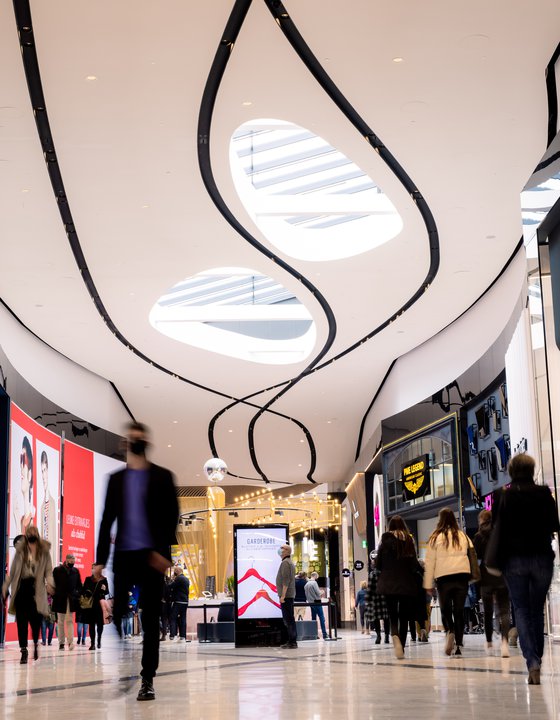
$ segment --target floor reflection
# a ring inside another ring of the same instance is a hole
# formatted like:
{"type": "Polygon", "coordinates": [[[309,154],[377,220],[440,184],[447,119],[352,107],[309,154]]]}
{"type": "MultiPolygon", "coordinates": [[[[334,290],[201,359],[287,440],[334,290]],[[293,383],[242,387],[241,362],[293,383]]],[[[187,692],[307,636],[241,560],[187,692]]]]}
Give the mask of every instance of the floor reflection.
{"type": "Polygon", "coordinates": [[[433,634],[428,644],[411,645],[403,662],[393,659],[391,646],[375,646],[371,638],[346,630],[338,643],[302,642],[297,650],[262,648],[236,650],[232,645],[162,644],[160,674],[156,680],[156,703],[139,703],[135,700],[141,645],[137,643],[121,643],[118,638],[107,636],[101,652],[90,653],[86,648],[60,654],[57,648],[44,648],[39,662],[20,666],[18,648],[9,644],[0,654],[0,690],[6,719],[45,720],[84,719],[133,720],[151,715],[158,720],[189,718],[230,718],[234,720],[332,720],[342,718],[410,720],[479,718],[482,711],[494,720],[525,718],[559,718],[560,708],[556,678],[560,660],[560,646],[549,645],[543,668],[543,686],[527,686],[523,660],[518,650],[508,659],[485,656],[483,636],[467,636],[464,658],[447,658],[443,653],[443,637],[433,634]]]}

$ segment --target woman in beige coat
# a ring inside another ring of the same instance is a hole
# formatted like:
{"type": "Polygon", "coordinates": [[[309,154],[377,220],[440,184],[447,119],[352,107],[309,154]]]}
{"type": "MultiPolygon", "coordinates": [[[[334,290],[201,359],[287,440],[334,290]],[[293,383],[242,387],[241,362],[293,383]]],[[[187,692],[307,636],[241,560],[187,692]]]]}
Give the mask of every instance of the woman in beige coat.
{"type": "Polygon", "coordinates": [[[11,564],[10,573],[6,578],[2,588],[2,595],[5,600],[11,587],[11,594],[8,612],[16,616],[19,643],[21,651],[21,665],[28,662],[28,625],[31,626],[32,636],[34,644],[34,659],[38,660],[38,642],[42,618],[48,616],[49,612],[47,597],[47,590],[51,596],[54,592],[54,582],[52,572],[52,563],[50,555],[50,543],[41,539],[37,527],[31,524],[15,545],[16,552],[11,564]]]}
{"type": "Polygon", "coordinates": [[[442,617],[446,631],[445,653],[450,656],[455,648],[455,655],[460,656],[463,642],[464,624],[464,608],[470,576],[470,562],[467,552],[472,543],[465,533],[460,530],[453,511],[449,508],[443,508],[439,513],[438,523],[428,542],[425,561],[424,588],[431,591],[436,583],[442,617]]]}

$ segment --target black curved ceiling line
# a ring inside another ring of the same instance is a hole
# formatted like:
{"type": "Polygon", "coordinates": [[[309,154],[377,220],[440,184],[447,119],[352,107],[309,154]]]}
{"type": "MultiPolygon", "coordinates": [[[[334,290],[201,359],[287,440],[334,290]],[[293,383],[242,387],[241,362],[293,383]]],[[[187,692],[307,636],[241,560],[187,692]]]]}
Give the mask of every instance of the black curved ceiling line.
{"type": "MultiPolygon", "coordinates": [[[[295,378],[275,385],[268,389],[284,388],[260,408],[249,424],[249,446],[253,463],[258,468],[258,461],[254,452],[254,427],[260,416],[274,403],[304,377],[325,367],[349,353],[382,331],[411,307],[426,291],[436,276],[439,266],[439,237],[434,218],[426,201],[404,169],[344,96],[323,68],[297,29],[283,4],[277,0],[264,0],[274,18],[289,42],[304,64],[334,103],[349,121],[365,138],[399,180],[417,206],[425,225],[429,240],[430,264],[425,279],[413,295],[388,319],[342,352],[322,364],[317,363],[326,353],[325,349],[295,378]]],[[[252,0],[238,0],[235,4],[214,61],[206,88],[203,102],[208,103],[203,124],[199,125],[199,162],[202,153],[205,163],[200,163],[202,175],[209,174],[205,181],[208,191],[219,210],[233,227],[247,240],[261,251],[262,246],[249,234],[233,216],[222,199],[212,176],[209,155],[209,137],[212,111],[219,86],[231,52],[252,0]]],[[[277,263],[278,258],[265,249],[264,254],[277,263]]]]}
{"type": "MultiPolygon", "coordinates": [[[[486,289],[463,312],[434,335],[423,343],[413,348],[415,350],[444,332],[472,309],[494,286],[504,274],[517,255],[524,246],[523,237],[521,237],[510,256],[498,274],[486,289]]],[[[394,366],[401,356],[393,361],[376,391],[374,396],[363,416],[361,421],[355,457],[355,462],[359,458],[367,419],[394,366]]]]}
{"type": "Polygon", "coordinates": [[[378,334],[413,306],[427,290],[437,275],[440,259],[439,235],[433,215],[426,201],[410,177],[396,159],[341,92],[324,69],[303,38],[280,0],[264,0],[270,11],[286,38],[307,68],[333,102],[350,122],[364,137],[398,179],[416,205],[425,225],[429,241],[430,264],[425,278],[414,294],[391,317],[337,355],[309,371],[316,372],[348,354],[378,334]]]}
{"type": "MultiPolygon", "coordinates": [[[[316,483],[312,476],[316,466],[316,450],[312,436],[308,429],[300,421],[295,418],[290,418],[302,431],[307,441],[311,459],[310,468],[307,475],[307,479],[314,484],[316,483]]],[[[208,432],[209,440],[213,454],[218,458],[218,455],[214,441],[215,426],[219,418],[239,403],[239,401],[235,401],[225,407],[213,416],[209,424],[208,432]]],[[[265,483],[271,482],[265,477],[265,483]]],[[[241,478],[245,480],[250,478],[241,478]]],[[[259,391],[259,393],[267,391],[259,391]]]]}
{"type": "MultiPolygon", "coordinates": [[[[328,352],[336,338],[336,320],[328,302],[319,290],[304,276],[261,243],[240,223],[230,210],[221,195],[214,177],[210,155],[210,135],[213,113],[217,96],[230,56],[251,4],[253,0],[236,0],[212,63],[202,97],[198,122],[198,161],[203,182],[210,197],[218,210],[231,227],[250,245],[300,282],[308,291],[314,295],[326,317],[328,325],[327,337],[322,347],[313,359],[299,375],[289,380],[282,390],[260,408],[250,422],[248,429],[248,442],[251,459],[257,471],[265,482],[269,480],[259,464],[254,447],[254,428],[257,421],[280,397],[293,387],[315,367],[328,352]]],[[[306,477],[314,483],[310,472],[306,477]]],[[[217,417],[211,423],[212,432],[217,417]]],[[[312,464],[314,469],[314,458],[312,464]]]]}
{"type": "Polygon", "coordinates": [[[545,78],[547,94],[548,108],[547,143],[547,148],[551,144],[557,134],[558,116],[558,90],[556,80],[556,71],[555,66],[560,57],[560,43],[552,56],[545,70],[545,78]]]}
{"type": "MultiPolygon", "coordinates": [[[[32,25],[32,18],[29,0],[13,0],[14,11],[22,55],[22,59],[38,133],[51,183],[68,240],[83,281],[98,312],[108,328],[120,343],[126,347],[137,357],[163,373],[199,389],[258,409],[259,405],[243,400],[196,382],[178,374],[152,360],[128,341],[115,325],[103,303],[93,280],[81,247],[66,193],[51,131],[47,113],[32,25]]],[[[129,415],[133,418],[133,414],[112,382],[111,383],[129,415]]],[[[38,339],[48,344],[24,325],[10,308],[2,302],[11,314],[38,339]]],[[[270,413],[288,420],[293,419],[277,411],[269,410],[270,413]]],[[[212,438],[211,449],[215,452],[212,438]]],[[[310,436],[309,431],[305,430],[306,436],[310,436]]]]}

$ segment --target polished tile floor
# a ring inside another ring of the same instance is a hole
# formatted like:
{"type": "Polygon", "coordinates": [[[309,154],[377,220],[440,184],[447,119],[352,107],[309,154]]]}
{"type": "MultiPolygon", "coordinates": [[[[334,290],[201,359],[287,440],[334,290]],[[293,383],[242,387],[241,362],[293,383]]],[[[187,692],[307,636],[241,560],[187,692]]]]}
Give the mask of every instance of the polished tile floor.
{"type": "Polygon", "coordinates": [[[512,649],[512,658],[486,657],[482,635],[466,636],[464,657],[448,659],[443,653],[443,636],[433,633],[428,644],[412,644],[402,662],[394,659],[390,645],[375,646],[371,637],[345,630],[338,642],[313,641],[301,643],[297,650],[261,649],[236,649],[230,644],[162,643],[160,670],[155,683],[157,701],[145,703],[136,702],[141,645],[134,641],[121,642],[110,632],[105,633],[103,649],[93,652],[83,647],[61,653],[56,646],[42,648],[40,661],[20,666],[18,647],[10,643],[0,653],[0,695],[3,711],[1,718],[33,720],[79,720],[153,718],[159,720],[201,719],[254,720],[318,720],[404,718],[408,720],[471,718],[481,719],[560,718],[560,646],[547,646],[541,686],[528,686],[520,650],[512,649]]]}

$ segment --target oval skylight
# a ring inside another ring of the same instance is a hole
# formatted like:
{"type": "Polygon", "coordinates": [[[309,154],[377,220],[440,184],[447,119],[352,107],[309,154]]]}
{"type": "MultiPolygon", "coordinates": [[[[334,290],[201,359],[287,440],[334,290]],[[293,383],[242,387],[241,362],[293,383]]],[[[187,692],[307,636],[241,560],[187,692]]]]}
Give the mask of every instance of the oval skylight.
{"type": "Polygon", "coordinates": [[[301,362],[309,356],[315,344],[316,330],[310,313],[294,294],[271,278],[251,269],[241,268],[214,268],[190,277],[176,284],[163,295],[152,308],[149,319],[153,327],[166,336],[189,345],[239,359],[268,364],[287,364],[301,362]]]}
{"type": "Polygon", "coordinates": [[[391,201],[365,172],[322,138],[307,130],[291,123],[271,119],[252,121],[244,124],[234,133],[230,145],[230,164],[237,191],[248,212],[264,235],[279,249],[289,256],[305,260],[328,261],[357,255],[384,244],[396,236],[403,227],[402,219],[391,201]]]}

